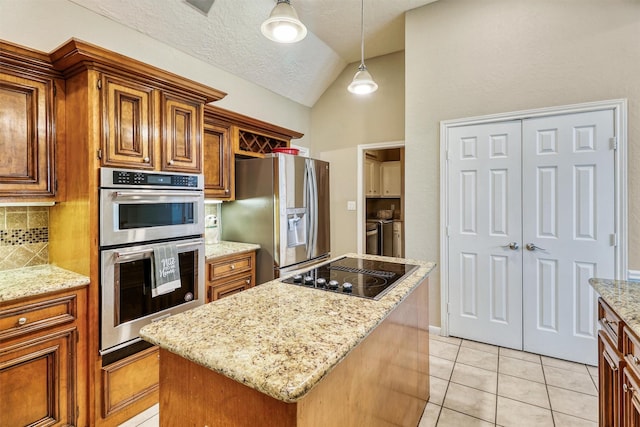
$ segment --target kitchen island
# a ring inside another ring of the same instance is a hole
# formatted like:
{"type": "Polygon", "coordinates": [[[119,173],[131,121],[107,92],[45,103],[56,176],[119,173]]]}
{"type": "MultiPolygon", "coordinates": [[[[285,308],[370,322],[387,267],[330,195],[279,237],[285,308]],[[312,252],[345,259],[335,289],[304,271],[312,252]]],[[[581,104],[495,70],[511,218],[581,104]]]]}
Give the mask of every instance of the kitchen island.
{"type": "Polygon", "coordinates": [[[275,280],[249,290],[144,327],[140,336],[160,347],[160,425],[333,426],[417,425],[428,398],[428,275],[436,265],[420,261],[348,254],[349,257],[410,263],[419,266],[378,300],[306,288],[275,280]]]}

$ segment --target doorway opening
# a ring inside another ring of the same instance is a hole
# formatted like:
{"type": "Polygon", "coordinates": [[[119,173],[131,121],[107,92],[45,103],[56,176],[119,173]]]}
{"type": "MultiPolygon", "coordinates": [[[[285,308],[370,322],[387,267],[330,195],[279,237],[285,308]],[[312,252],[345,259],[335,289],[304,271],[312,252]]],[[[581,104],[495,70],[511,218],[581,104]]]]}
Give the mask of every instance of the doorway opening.
{"type": "Polygon", "coordinates": [[[404,141],[358,145],[358,213],[358,253],[399,257],[404,256],[404,146],[404,141]]]}

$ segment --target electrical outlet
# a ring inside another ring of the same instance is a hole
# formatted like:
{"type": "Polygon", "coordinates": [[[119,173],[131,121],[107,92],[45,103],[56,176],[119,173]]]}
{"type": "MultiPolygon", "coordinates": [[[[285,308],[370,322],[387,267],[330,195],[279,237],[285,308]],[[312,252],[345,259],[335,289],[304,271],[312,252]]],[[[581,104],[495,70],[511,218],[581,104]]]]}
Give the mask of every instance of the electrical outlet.
{"type": "Polygon", "coordinates": [[[347,210],[351,211],[355,211],[356,209],[356,202],[354,201],[347,201],[347,210]]]}

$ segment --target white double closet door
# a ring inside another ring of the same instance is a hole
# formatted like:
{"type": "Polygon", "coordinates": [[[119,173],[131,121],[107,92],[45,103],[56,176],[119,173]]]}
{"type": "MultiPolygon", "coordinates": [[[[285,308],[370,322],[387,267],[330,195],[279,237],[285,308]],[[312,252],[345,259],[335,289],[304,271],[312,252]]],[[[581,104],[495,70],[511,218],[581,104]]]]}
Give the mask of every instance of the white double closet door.
{"type": "Polygon", "coordinates": [[[597,361],[597,328],[596,295],[588,283],[590,277],[614,277],[615,262],[614,145],[614,114],[612,109],[449,128],[447,132],[448,202],[448,322],[450,335],[594,365],[597,361]]]}

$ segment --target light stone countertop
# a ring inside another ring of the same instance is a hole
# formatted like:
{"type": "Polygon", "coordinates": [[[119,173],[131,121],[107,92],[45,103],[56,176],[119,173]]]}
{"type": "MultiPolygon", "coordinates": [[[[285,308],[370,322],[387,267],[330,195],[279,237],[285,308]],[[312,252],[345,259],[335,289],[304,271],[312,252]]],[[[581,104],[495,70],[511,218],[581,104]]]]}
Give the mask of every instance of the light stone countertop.
{"type": "Polygon", "coordinates": [[[0,271],[0,303],[9,302],[20,299],[83,286],[88,285],[90,281],[89,277],[82,275],[51,265],[46,264],[36,266],[0,271]]]}
{"type": "Polygon", "coordinates": [[[287,284],[275,280],[143,327],[140,334],[145,340],[284,402],[294,402],[300,399],[372,331],[436,267],[434,263],[415,260],[364,255],[347,254],[347,256],[409,263],[420,266],[379,300],[373,300],[287,284]]]}
{"type": "Polygon", "coordinates": [[[597,278],[593,278],[588,281],[605,301],[639,337],[640,335],[640,282],[634,281],[614,280],[597,278]]]}
{"type": "Polygon", "coordinates": [[[261,245],[255,244],[225,241],[221,241],[216,244],[209,244],[205,245],[205,260],[210,261],[218,257],[234,254],[238,254],[259,250],[261,245]]]}

